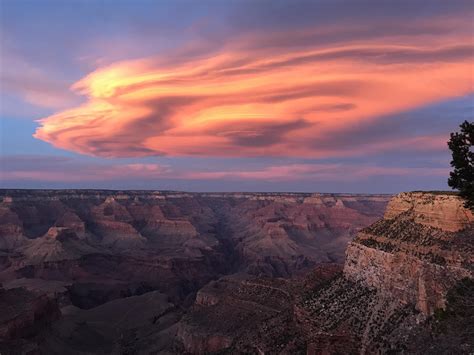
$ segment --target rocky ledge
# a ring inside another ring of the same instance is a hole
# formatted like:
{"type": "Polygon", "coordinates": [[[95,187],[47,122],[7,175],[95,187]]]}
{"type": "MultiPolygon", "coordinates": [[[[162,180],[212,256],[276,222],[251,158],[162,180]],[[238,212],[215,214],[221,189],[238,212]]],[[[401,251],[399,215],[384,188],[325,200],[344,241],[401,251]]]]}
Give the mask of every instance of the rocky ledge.
{"type": "Polygon", "coordinates": [[[390,201],[383,219],[362,230],[347,248],[344,274],[347,279],[375,288],[388,297],[399,300],[404,304],[414,304],[418,310],[430,316],[438,309],[444,309],[446,305],[446,294],[460,279],[473,277],[474,253],[473,237],[474,233],[474,214],[463,206],[463,202],[457,195],[413,192],[399,194],[390,201]]]}
{"type": "Polygon", "coordinates": [[[395,218],[403,213],[409,215],[415,222],[425,226],[438,228],[444,231],[457,232],[466,228],[474,222],[474,214],[468,209],[464,208],[462,199],[454,193],[449,193],[435,192],[431,193],[427,192],[410,192],[408,193],[402,193],[393,198],[389,203],[384,218],[389,219],[395,218]]]}
{"type": "Polygon", "coordinates": [[[474,247],[474,229],[472,213],[464,208],[461,199],[454,194],[413,192],[400,194],[389,202],[384,218],[361,230],[346,249],[346,260],[342,275],[298,297],[295,306],[295,316],[305,340],[307,353],[344,353],[375,354],[398,353],[421,354],[471,354],[474,349],[474,311],[472,304],[474,297],[473,265],[474,247]]]}

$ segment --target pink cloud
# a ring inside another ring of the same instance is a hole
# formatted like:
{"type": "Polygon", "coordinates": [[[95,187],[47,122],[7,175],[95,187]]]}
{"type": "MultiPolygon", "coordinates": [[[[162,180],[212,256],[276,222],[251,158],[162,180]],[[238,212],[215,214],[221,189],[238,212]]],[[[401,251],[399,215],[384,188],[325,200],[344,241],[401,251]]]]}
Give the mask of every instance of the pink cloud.
{"type": "MultiPolygon", "coordinates": [[[[0,79],[2,84],[0,88],[3,95],[7,94],[20,97],[26,102],[34,107],[38,107],[58,110],[67,108],[80,103],[81,99],[72,92],[68,90],[68,82],[64,79],[59,79],[51,74],[43,70],[31,63],[23,57],[5,46],[2,46],[0,73],[0,79]]],[[[0,108],[3,114],[14,115],[18,114],[18,107],[13,108],[2,106],[0,108]]],[[[36,112],[31,109],[30,115],[36,112]]]]}
{"type": "Polygon", "coordinates": [[[362,124],[375,124],[385,116],[472,92],[472,41],[462,28],[459,32],[447,31],[436,36],[414,35],[401,38],[396,36],[373,38],[363,41],[313,45],[309,42],[290,51],[287,46],[293,40],[301,40],[301,32],[287,32],[284,38],[258,34],[235,39],[218,51],[185,59],[181,56],[166,58],[150,58],[121,62],[97,69],[73,85],[71,89],[88,100],[83,104],[42,119],[34,136],[57,147],[89,155],[107,157],[131,157],[157,155],[182,156],[260,156],[331,157],[365,154],[410,145],[416,147],[421,141],[426,149],[438,149],[438,137],[419,137],[380,143],[375,140],[349,148],[340,146],[338,140],[324,147],[309,143],[327,139],[332,133],[362,124]]]}
{"type": "Polygon", "coordinates": [[[151,163],[141,163],[125,164],[115,163],[106,165],[81,161],[75,159],[65,158],[34,156],[13,156],[0,158],[0,181],[24,180],[29,181],[58,182],[67,182],[134,181],[158,181],[162,179],[183,180],[219,180],[280,181],[358,181],[375,176],[448,176],[449,168],[422,168],[388,167],[333,163],[314,163],[269,165],[256,168],[224,169],[205,170],[203,169],[175,167],[167,165],[151,163]]]}
{"type": "Polygon", "coordinates": [[[277,181],[296,181],[300,180],[323,181],[350,181],[363,179],[375,176],[448,176],[449,168],[412,168],[390,167],[383,167],[359,165],[337,164],[290,164],[292,165],[272,166],[254,170],[236,170],[186,173],[183,176],[189,179],[201,179],[205,180],[222,179],[239,179],[277,181]]]}
{"type": "Polygon", "coordinates": [[[46,162],[29,167],[27,160],[7,169],[3,169],[0,173],[0,181],[17,180],[22,180],[52,182],[78,182],[111,181],[130,179],[145,180],[149,180],[169,177],[171,169],[167,166],[156,164],[127,164],[119,165],[87,164],[78,162],[68,161],[59,162],[54,160],[50,162],[46,162]]]}

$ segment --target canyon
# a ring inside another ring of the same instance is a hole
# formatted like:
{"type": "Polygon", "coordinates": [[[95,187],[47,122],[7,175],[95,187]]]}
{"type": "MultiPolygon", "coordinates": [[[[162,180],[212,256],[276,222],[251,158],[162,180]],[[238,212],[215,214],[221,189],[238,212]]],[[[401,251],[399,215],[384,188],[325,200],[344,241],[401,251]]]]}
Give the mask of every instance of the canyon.
{"type": "Polygon", "coordinates": [[[469,353],[473,351],[473,311],[465,306],[472,303],[474,288],[473,277],[474,217],[455,194],[415,192],[396,195],[269,193],[190,193],[166,191],[50,190],[1,190],[0,214],[0,302],[2,309],[10,309],[0,319],[0,350],[1,354],[36,353],[60,354],[221,353],[279,353],[283,354],[374,353],[402,352],[417,353],[469,353]]]}

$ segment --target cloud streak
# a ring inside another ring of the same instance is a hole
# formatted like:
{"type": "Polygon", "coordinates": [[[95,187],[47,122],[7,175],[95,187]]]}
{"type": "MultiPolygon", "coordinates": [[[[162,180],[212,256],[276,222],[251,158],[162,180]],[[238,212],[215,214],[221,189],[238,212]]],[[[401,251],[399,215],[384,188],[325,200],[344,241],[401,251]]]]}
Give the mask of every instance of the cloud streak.
{"type": "MultiPolygon", "coordinates": [[[[366,135],[354,138],[362,129],[369,132],[391,115],[440,101],[469,94],[473,91],[472,72],[474,46],[469,33],[469,23],[460,20],[456,28],[453,19],[435,18],[431,22],[407,23],[410,33],[402,28],[398,35],[392,27],[384,33],[354,40],[349,32],[342,36],[340,27],[289,29],[284,33],[262,32],[237,36],[224,45],[212,49],[207,46],[201,51],[195,47],[193,52],[177,51],[164,56],[119,62],[96,70],[74,84],[71,90],[87,99],[85,103],[42,119],[34,136],[57,147],[83,154],[103,157],[188,156],[255,157],[262,156],[311,157],[315,158],[370,154],[375,151],[393,150],[398,145],[417,150],[421,143],[428,149],[439,149],[443,138],[438,136],[394,137],[387,141],[366,135]],[[426,26],[439,29],[435,36],[427,36],[426,26]],[[317,39],[322,32],[333,41],[322,41],[317,39]]],[[[347,28],[362,31],[363,25],[349,24],[347,28]]]]}
{"type": "Polygon", "coordinates": [[[345,182],[355,180],[359,181],[373,177],[386,176],[398,177],[409,176],[446,176],[449,169],[445,167],[396,167],[359,164],[323,163],[307,163],[265,164],[257,167],[223,168],[205,169],[174,167],[166,164],[150,163],[122,163],[114,162],[107,165],[84,161],[72,158],[49,156],[17,155],[0,157],[0,185],[13,181],[23,181],[73,183],[115,182],[145,181],[178,180],[197,181],[201,180],[208,181],[251,181],[274,182],[291,182],[300,181],[323,182],[332,181],[345,182]]]}
{"type": "Polygon", "coordinates": [[[49,182],[84,182],[113,181],[125,179],[155,179],[165,177],[171,172],[170,168],[166,165],[143,163],[118,163],[106,165],[88,162],[66,157],[22,155],[0,157],[0,167],[2,167],[0,174],[0,181],[12,181],[19,180],[49,182]]]}

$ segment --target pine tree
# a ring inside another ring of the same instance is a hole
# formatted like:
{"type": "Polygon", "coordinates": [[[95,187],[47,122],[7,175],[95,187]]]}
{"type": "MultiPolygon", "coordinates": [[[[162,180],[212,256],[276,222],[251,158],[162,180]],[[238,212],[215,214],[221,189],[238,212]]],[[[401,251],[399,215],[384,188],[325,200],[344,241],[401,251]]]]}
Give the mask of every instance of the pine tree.
{"type": "Polygon", "coordinates": [[[467,120],[460,125],[460,132],[451,133],[451,137],[448,143],[448,145],[452,152],[452,157],[451,166],[455,169],[450,173],[450,177],[448,180],[448,185],[454,189],[459,189],[459,195],[465,199],[465,207],[474,211],[474,153],[473,149],[474,137],[474,123],[467,122],[467,120]]]}

